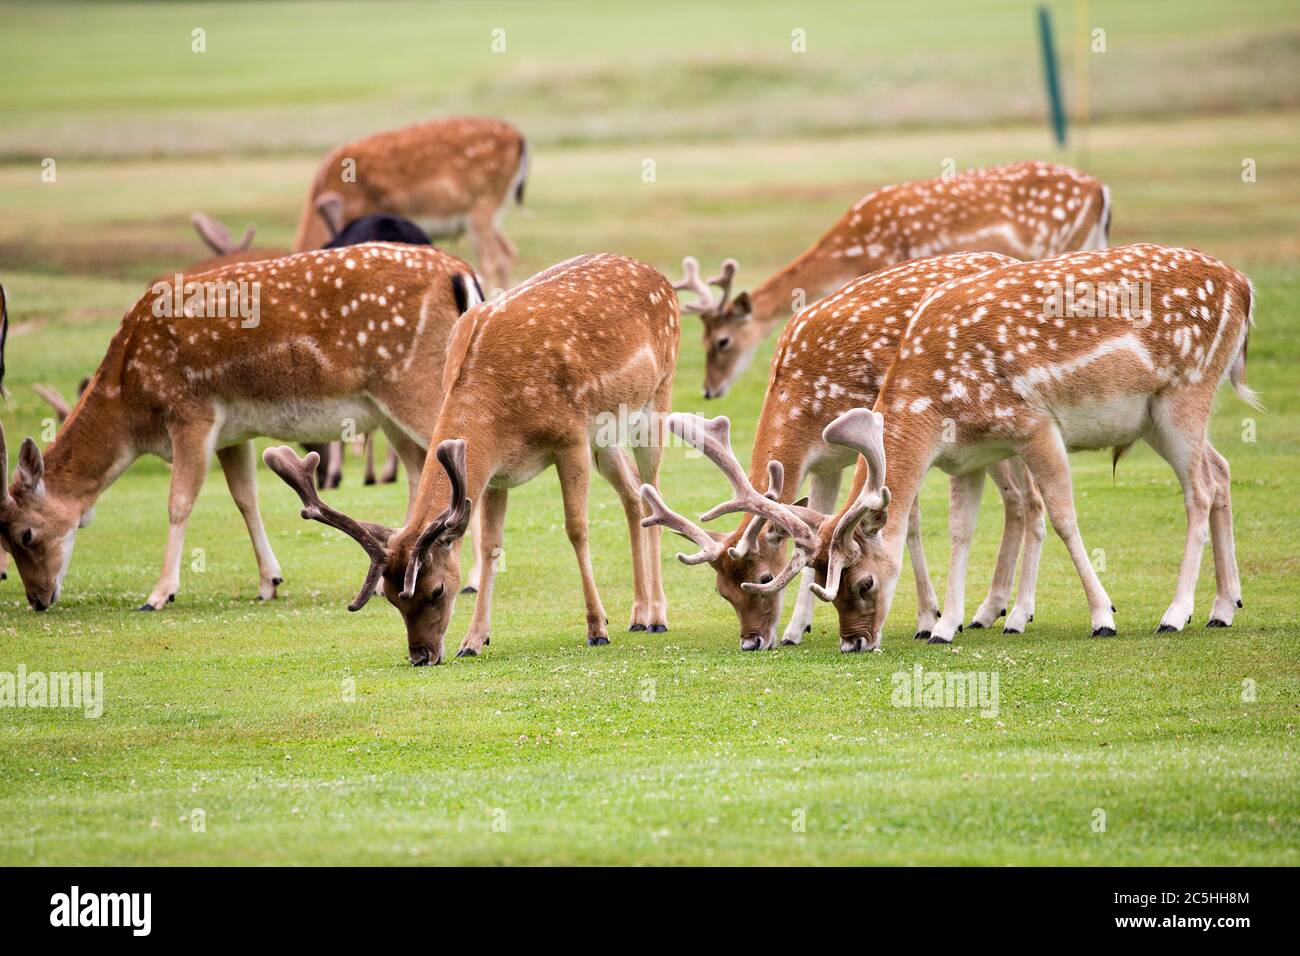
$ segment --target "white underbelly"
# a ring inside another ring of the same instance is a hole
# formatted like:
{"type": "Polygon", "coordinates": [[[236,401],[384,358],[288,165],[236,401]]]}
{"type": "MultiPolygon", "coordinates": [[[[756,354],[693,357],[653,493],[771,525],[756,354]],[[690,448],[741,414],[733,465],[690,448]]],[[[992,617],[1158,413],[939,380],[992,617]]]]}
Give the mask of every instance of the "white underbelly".
{"type": "Polygon", "coordinates": [[[1147,394],[1114,397],[1103,400],[1082,402],[1072,406],[1052,408],[1066,445],[1071,450],[1095,449],[1130,444],[1138,440],[1147,430],[1150,424],[1150,400],[1147,394]]]}
{"type": "Polygon", "coordinates": [[[218,434],[217,446],[221,447],[259,437],[266,437],[295,442],[325,442],[352,439],[376,428],[382,423],[382,416],[371,402],[365,398],[355,397],[300,402],[284,401],[274,403],[238,401],[221,403],[222,422],[218,434]]]}

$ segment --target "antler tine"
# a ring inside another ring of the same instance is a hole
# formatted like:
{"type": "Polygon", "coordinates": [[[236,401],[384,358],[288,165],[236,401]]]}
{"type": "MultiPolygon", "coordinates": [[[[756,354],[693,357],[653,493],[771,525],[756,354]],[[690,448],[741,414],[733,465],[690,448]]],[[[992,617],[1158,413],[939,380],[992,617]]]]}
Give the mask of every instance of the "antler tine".
{"type": "Polygon", "coordinates": [[[668,417],[668,427],[675,434],[702,452],[726,475],[736,494],[733,498],[718,505],[701,516],[702,521],[710,521],[722,515],[742,511],[761,516],[782,529],[794,540],[797,546],[815,553],[818,547],[818,540],[808,525],[778,502],[772,501],[757,492],[753,487],[731,448],[729,433],[729,420],[723,415],[708,421],[696,415],[677,413],[668,417]]]}
{"type": "Polygon", "coordinates": [[[313,451],[301,460],[287,445],[266,449],[263,455],[265,464],[297,493],[304,506],[300,513],[302,518],[320,522],[343,532],[359,543],[370,558],[370,565],[361,590],[348,607],[350,611],[361,610],[372,595],[387,558],[387,542],[392,533],[390,529],[373,523],[360,521],[344,514],[324,503],[318,495],[313,477],[319,462],[319,454],[313,451]]]}
{"type": "Polygon", "coordinates": [[[466,443],[464,439],[449,439],[441,442],[436,449],[436,457],[447,473],[450,485],[449,502],[442,512],[422,531],[415,544],[405,572],[404,586],[400,596],[407,599],[413,597],[419,573],[429,549],[443,536],[453,539],[463,535],[468,525],[472,509],[472,502],[466,495],[466,443]]]}
{"type": "Polygon", "coordinates": [[[696,297],[697,301],[693,303],[683,303],[680,310],[689,314],[701,314],[711,311],[716,305],[709,287],[702,279],[698,260],[693,256],[685,256],[682,261],[683,272],[684,276],[682,281],[673,285],[674,289],[680,291],[691,291],[696,297]]]}
{"type": "Polygon", "coordinates": [[[200,211],[194,211],[191,216],[191,220],[197,232],[204,243],[218,255],[224,255],[234,250],[232,245],[227,227],[218,220],[200,211]]]}
{"type": "MultiPolygon", "coordinates": [[[[760,516],[752,516],[751,520],[737,545],[729,550],[729,555],[734,559],[740,559],[758,548],[760,534],[766,524],[766,519],[760,516]]],[[[783,485],[783,466],[779,461],[773,460],[768,463],[768,487],[764,497],[774,501],[779,501],[783,485]]]]}
{"type": "Polygon", "coordinates": [[[58,390],[51,386],[37,383],[32,386],[34,391],[51,406],[60,422],[65,420],[71,411],[71,407],[58,390]]]}
{"type": "Polygon", "coordinates": [[[647,483],[640,487],[640,494],[653,514],[641,519],[641,526],[647,528],[660,525],[689,540],[701,549],[693,555],[678,552],[677,559],[688,567],[714,561],[721,556],[723,545],[705,530],[669,508],[655,488],[647,483]]]}
{"type": "Polygon", "coordinates": [[[715,304],[715,308],[719,309],[726,304],[730,297],[731,289],[734,278],[738,270],[737,260],[729,257],[723,261],[720,273],[708,280],[708,284],[718,286],[721,290],[719,298],[715,304]]]}
{"type": "Polygon", "coordinates": [[[884,524],[891,495],[885,483],[886,467],[883,443],[884,417],[878,412],[864,408],[856,408],[844,413],[827,425],[823,432],[823,440],[858,452],[866,461],[868,473],[867,480],[854,501],[842,514],[832,535],[825,587],[814,584],[811,589],[822,601],[831,601],[836,596],[852,534],[868,515],[875,514],[877,523],[884,524]]]}
{"type": "Polygon", "coordinates": [[[810,559],[810,553],[797,547],[791,559],[771,581],[765,584],[754,582],[745,582],[741,584],[742,589],[750,593],[761,594],[769,594],[778,592],[785,588],[808,564],[810,559]]]}
{"type": "Polygon", "coordinates": [[[10,498],[9,491],[10,477],[8,467],[8,461],[7,442],[2,423],[0,423],[0,505],[7,504],[10,498]]]}

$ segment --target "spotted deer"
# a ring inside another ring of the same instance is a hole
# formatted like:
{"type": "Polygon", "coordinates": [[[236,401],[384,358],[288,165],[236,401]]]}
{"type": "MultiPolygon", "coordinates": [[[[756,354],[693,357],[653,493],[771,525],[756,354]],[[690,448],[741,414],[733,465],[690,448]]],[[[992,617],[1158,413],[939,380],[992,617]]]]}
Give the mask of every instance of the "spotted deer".
{"type": "MultiPolygon", "coordinates": [[[[0,494],[0,542],[14,557],[31,607],[43,611],[58,599],[78,528],[87,521],[97,497],[142,454],[152,453],[172,462],[167,545],[161,576],[140,610],[162,609],[178,593],[185,528],[214,451],[251,538],[259,569],[259,598],[273,598],[282,579],[257,508],[253,439],[264,434],[301,442],[329,440],[351,419],[358,432],[382,427],[413,475],[418,475],[441,400],[443,362],[451,331],[462,311],[482,299],[473,271],[463,260],[428,247],[373,244],[232,265],[192,277],[182,286],[160,283],[129,308],[98,369],[44,455],[30,437],[21,444],[14,483],[0,494]]],[[[0,431],[0,466],[8,460],[0,431]]]]}
{"type": "Polygon", "coordinates": [[[683,312],[701,316],[707,357],[704,398],[720,397],[748,366],[761,342],[797,307],[857,277],[911,259],[961,252],[992,251],[1023,260],[1040,259],[1073,250],[1106,248],[1111,214],[1108,189],[1094,178],[1069,167],[1028,160],[999,167],[973,169],[960,174],[882,187],[862,198],[818,241],[748,293],[729,294],[737,270],[735,260],[725,260],[722,271],[709,282],[718,286],[720,293],[683,306],[683,312]]]}
{"type": "MultiPolygon", "coordinates": [[[[588,545],[587,499],[592,462],[621,498],[629,530],[635,596],[630,631],[667,631],[667,602],[662,588],[658,528],[642,529],[638,481],[656,485],[662,446],[662,420],[669,410],[680,327],[676,298],[668,281],[650,266],[615,254],[584,255],[552,267],[467,313],[454,331],[444,374],[446,393],[430,443],[437,453],[426,462],[408,523],[397,530],[351,518],[322,503],[311,483],[312,455],[300,460],[287,446],[268,450],[263,458],[303,500],[302,516],[334,527],[356,540],[369,557],[369,571],[351,610],[361,608],[377,586],[405,620],[409,660],[415,666],[439,663],[459,581],[458,549],[475,502],[480,507],[481,555],[492,556],[501,546],[508,491],[553,464],[557,469],[563,500],[565,527],[577,559],[583,587],[588,645],[608,644],[608,621],[595,585],[588,545]],[[611,423],[634,420],[646,426],[623,432],[611,423]]],[[[488,643],[496,561],[485,560],[472,619],[456,657],[477,656],[488,643]]]]}
{"type": "Polygon", "coordinates": [[[509,271],[517,252],[499,224],[506,204],[511,197],[522,205],[528,165],[528,150],[524,137],[508,123],[489,118],[453,117],[375,134],[337,147],[319,166],[301,217],[294,244],[295,250],[317,249],[330,240],[329,217],[341,223],[373,213],[393,213],[416,221],[432,236],[455,236],[467,228],[474,256],[482,275],[501,289],[509,286],[509,271]]]}
{"type": "MultiPolygon", "coordinates": [[[[1242,399],[1257,407],[1256,395],[1245,384],[1247,345],[1255,302],[1252,284],[1241,273],[1198,251],[1142,244],[1005,266],[943,285],[918,307],[872,408],[851,409],[826,427],[824,439],[860,453],[849,503],[833,516],[801,513],[796,559],[814,567],[818,581],[813,591],[838,609],[842,651],[876,650],[897,582],[906,517],[925,472],[932,463],[955,476],[953,579],[960,597],[984,465],[1019,453],[1041,490],[1051,523],[1067,547],[1088,599],[1093,636],[1115,635],[1114,608],[1090,561],[1077,525],[1068,461],[1071,450],[1113,448],[1115,457],[1142,439],[1172,466],[1181,484],[1187,515],[1187,535],[1173,601],[1160,619],[1158,632],[1180,631],[1190,621],[1202,550],[1208,537],[1213,543],[1216,591],[1207,626],[1229,627],[1242,604],[1232,527],[1229,466],[1207,438],[1208,421],[1217,388],[1227,379],[1242,399]]],[[[930,640],[950,642],[960,617],[947,618],[947,609],[930,640]]]]}
{"type": "MultiPolygon", "coordinates": [[[[759,486],[768,472],[767,494],[785,505],[795,501],[804,475],[811,475],[811,508],[824,514],[835,511],[843,470],[857,462],[857,452],[823,440],[824,427],[846,411],[873,402],[908,321],[924,296],[945,282],[1015,261],[997,253],[968,253],[911,261],[859,278],[799,312],[786,327],[778,341],[752,451],[746,490],[759,486]]],[[[710,532],[669,509],[653,488],[641,489],[653,515],[643,521],[659,524],[697,544],[698,553],[678,556],[686,564],[708,563],[716,573],[718,592],[734,607],[741,624],[741,648],[748,651],[773,647],[781,609],[781,590],[752,593],[741,586],[746,582],[770,583],[786,564],[783,544],[762,533],[764,521],[745,514],[733,533],[710,532]]],[[[970,622],[972,627],[988,627],[1007,610],[1019,554],[1025,552],[1019,592],[1004,629],[1008,633],[1021,633],[1033,616],[1037,568],[1045,531],[1042,500],[1018,458],[989,465],[1005,505],[1004,533],[989,594],[970,622]]],[[[907,530],[907,545],[918,593],[917,638],[927,638],[941,615],[921,544],[919,509],[914,501],[907,530]]],[[[702,440],[709,435],[703,419],[676,415],[668,426],[689,442],[699,436],[701,450],[727,475],[739,481],[742,474],[722,424],[717,440],[702,440]]],[[[805,567],[798,602],[780,643],[797,644],[811,627],[813,612],[812,571],[805,567]]]]}

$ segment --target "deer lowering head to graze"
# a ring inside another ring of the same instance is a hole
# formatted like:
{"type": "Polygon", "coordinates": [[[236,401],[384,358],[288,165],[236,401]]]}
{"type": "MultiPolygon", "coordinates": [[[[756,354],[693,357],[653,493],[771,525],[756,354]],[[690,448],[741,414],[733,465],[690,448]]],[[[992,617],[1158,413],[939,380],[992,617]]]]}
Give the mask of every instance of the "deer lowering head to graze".
{"type": "Polygon", "coordinates": [[[229,266],[195,276],[179,284],[160,282],[128,310],[97,371],[44,455],[29,437],[21,445],[15,482],[0,494],[0,542],[14,557],[32,607],[43,611],[58,599],[77,531],[101,493],[139,456],[150,452],[172,462],[167,548],[161,575],[142,609],[161,609],[178,592],[183,539],[188,519],[214,451],[253,543],[259,571],[259,598],[272,598],[282,577],[257,510],[253,438],[268,435],[299,442],[331,440],[350,422],[358,432],[382,427],[414,476],[419,473],[441,399],[441,374],[449,335],[462,311],[482,299],[474,274],[464,261],[428,247],[373,244],[229,266]]]}
{"type": "MultiPolygon", "coordinates": [[[[382,578],[382,592],[405,619],[409,659],[413,665],[438,664],[459,583],[459,544],[474,508],[480,513],[480,551],[493,556],[501,545],[508,491],[555,464],[562,490],[565,528],[577,558],[585,595],[587,644],[608,644],[608,622],[595,585],[588,545],[587,500],[592,462],[621,497],[631,541],[634,594],[630,631],[666,631],[667,611],[661,578],[658,528],[642,529],[638,481],[655,485],[662,448],[662,417],[669,409],[680,327],[676,298],[668,281],[650,266],[615,254],[594,254],[572,259],[538,274],[507,293],[470,310],[455,328],[444,374],[447,389],[430,445],[437,451],[426,463],[407,524],[396,530],[350,518],[322,504],[311,483],[312,455],[300,460],[287,446],[268,450],[263,458],[303,499],[303,517],[322,521],[353,537],[368,555],[369,570],[353,608],[360,607],[382,578]]],[[[476,656],[488,642],[496,562],[485,559],[472,620],[456,656],[476,656]]]]}
{"type": "Polygon", "coordinates": [[[883,187],[862,198],[818,241],[751,291],[729,295],[737,266],[729,259],[716,279],[722,294],[713,296],[695,274],[685,287],[696,293],[697,302],[683,304],[683,311],[701,315],[707,359],[704,398],[720,397],[750,362],[758,345],[795,309],[854,278],[906,260],[961,252],[992,251],[1023,260],[1043,258],[1072,250],[1105,248],[1110,218],[1108,190],[1096,179],[1068,167],[1042,162],[1020,162],[1004,166],[971,170],[961,174],[883,187]]]}
{"type": "MultiPolygon", "coordinates": [[[[857,462],[857,451],[825,441],[822,432],[831,421],[852,408],[872,403],[897,349],[899,338],[920,301],[934,288],[957,277],[976,274],[1015,261],[997,253],[966,253],[907,262],[857,279],[796,314],[778,340],[746,479],[731,450],[725,417],[710,423],[692,416],[673,416],[668,427],[700,450],[731,478],[738,493],[753,494],[768,470],[767,495],[786,505],[796,500],[804,475],[812,476],[810,508],[823,514],[835,511],[843,469],[857,462]]],[[[708,562],[716,573],[717,591],[734,607],[741,624],[741,649],[772,648],[781,611],[782,582],[772,583],[786,565],[783,542],[761,532],[766,519],[746,515],[731,534],[708,531],[669,510],[652,489],[643,489],[655,521],[698,544],[698,554],[678,557],[688,564],[708,562]],[[742,587],[747,582],[769,586],[758,592],[742,587]]],[[[1007,609],[1022,544],[1025,554],[1019,593],[1004,630],[1018,634],[1033,616],[1036,573],[1044,532],[1042,502],[1018,458],[990,465],[1004,500],[1006,518],[1003,539],[989,596],[970,622],[973,627],[988,627],[1007,609]]],[[[914,504],[906,536],[918,594],[917,638],[929,638],[941,614],[921,547],[919,509],[914,504]]],[[[798,644],[811,626],[813,614],[812,572],[806,567],[795,611],[783,634],[782,644],[798,644]]]]}
{"type": "Polygon", "coordinates": [[[376,134],[339,146],[320,164],[301,218],[294,244],[296,250],[318,248],[330,241],[330,220],[342,223],[372,214],[388,213],[414,220],[432,237],[455,236],[468,229],[475,260],[489,282],[506,289],[516,250],[499,225],[501,216],[510,197],[522,204],[528,161],[527,145],[521,134],[510,125],[495,119],[458,116],[376,134]]]}
{"type": "MultiPolygon", "coordinates": [[[[1200,252],[1143,244],[1010,265],[946,284],[920,304],[872,408],[851,409],[828,426],[823,437],[861,453],[850,501],[836,516],[805,515],[816,544],[796,539],[797,559],[816,569],[818,597],[836,604],[843,651],[877,649],[898,576],[907,513],[930,464],[954,474],[952,593],[960,598],[984,466],[1018,453],[1039,486],[1052,524],[1066,545],[1087,594],[1094,637],[1115,634],[1114,609],[1089,560],[1075,516],[1067,454],[1073,450],[1113,448],[1116,454],[1142,439],[1171,464],[1182,486],[1189,525],[1174,597],[1157,630],[1179,631],[1190,621],[1201,556],[1207,537],[1213,542],[1217,592],[1207,626],[1230,626],[1242,600],[1233,539],[1228,462],[1208,443],[1207,427],[1215,393],[1225,379],[1252,405],[1255,397],[1245,384],[1246,350],[1254,303],[1253,287],[1243,274],[1200,252]]],[[[950,640],[956,629],[946,610],[931,639],[950,640]]]]}

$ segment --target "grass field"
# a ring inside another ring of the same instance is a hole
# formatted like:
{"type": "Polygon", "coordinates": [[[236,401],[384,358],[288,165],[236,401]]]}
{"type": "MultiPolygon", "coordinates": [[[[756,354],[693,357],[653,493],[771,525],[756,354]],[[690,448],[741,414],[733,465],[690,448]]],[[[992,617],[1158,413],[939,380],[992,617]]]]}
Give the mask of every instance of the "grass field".
{"type": "MultiPolygon", "coordinates": [[[[1112,479],[1108,455],[1076,456],[1074,476],[1084,541],[1104,551],[1103,581],[1118,606],[1118,638],[1091,640],[1083,594],[1060,541],[1048,535],[1035,621],[1023,636],[967,631],[948,649],[911,641],[915,597],[902,585],[879,655],[840,656],[829,608],[802,647],[742,655],[733,613],[713,592],[711,573],[665,561],[671,631],[665,635],[613,633],[610,647],[586,648],[581,594],[552,471],[512,493],[489,654],[437,668],[409,668],[401,621],[383,600],[346,612],[365,567],[359,549],[337,533],[299,519],[292,493],[262,469],[261,506],[287,580],[276,602],[258,604],[252,550],[219,473],[212,473],[191,521],[186,548],[203,550],[203,572],[185,564],[177,602],[160,614],[135,614],[163,559],[168,470],[145,458],[105,494],[79,543],[59,604],[41,616],[28,610],[15,575],[0,584],[0,671],[103,671],[107,703],[98,720],[73,711],[0,708],[0,864],[514,863],[1283,864],[1300,863],[1300,611],[1300,476],[1300,217],[1300,12],[1285,2],[1123,4],[1090,2],[1086,22],[1108,29],[1108,51],[1089,60],[1091,129],[1058,151],[1046,135],[1030,5],[824,5],[795,15],[785,3],[746,4],[744,15],[672,5],[437,4],[46,5],[1,9],[0,55],[9,80],[0,90],[0,277],[11,299],[4,424],[12,449],[49,414],[29,386],[48,381],[70,395],[150,276],[203,255],[186,219],[193,208],[259,226],[259,242],[286,244],[320,150],[346,136],[454,109],[501,114],[519,123],[537,146],[527,206],[504,221],[521,251],[520,276],[582,251],[618,250],[676,274],[680,255],[737,256],[750,282],[800,250],[864,191],[887,182],[937,175],[949,156],[961,167],[1037,156],[1075,163],[1109,183],[1116,201],[1112,240],[1193,244],[1247,271],[1260,293],[1247,376],[1269,409],[1261,415],[1224,393],[1211,432],[1229,462],[1246,607],[1228,632],[1202,628],[1214,587],[1206,560],[1193,627],[1174,637],[1152,633],[1171,596],[1185,527],[1174,474],[1147,449],[1135,450],[1112,479]],[[915,667],[997,674],[1000,713],[891,707],[891,675],[915,667]],[[507,28],[508,53],[488,53],[490,29],[507,28]],[[209,53],[190,54],[191,28],[206,28],[209,53]],[[808,54],[790,56],[792,29],[807,29],[808,54]],[[41,182],[42,158],[57,160],[57,182],[41,182]],[[1254,159],[1258,181],[1242,182],[1242,160],[1254,159]],[[370,68],[332,68],[368,56],[370,68]]],[[[687,323],[675,407],[733,418],[735,443],[745,457],[762,400],[764,359],[723,400],[704,403],[698,329],[687,323]]],[[[592,557],[611,623],[623,621],[632,596],[625,524],[615,495],[600,482],[592,489],[592,557]]],[[[674,449],[665,457],[664,496],[688,515],[720,501],[725,486],[713,468],[674,449]]],[[[405,487],[363,488],[355,458],[332,501],[355,515],[397,524],[405,487]]],[[[947,563],[946,482],[936,473],[924,485],[925,540],[940,594],[947,563]]],[[[987,495],[969,575],[973,609],[991,574],[1002,509],[987,495]]],[[[1077,80],[1076,3],[1055,3],[1067,80],[1077,80]]],[[[471,607],[459,603],[448,639],[463,635],[471,607]]]]}

